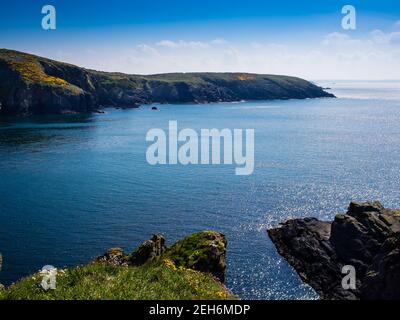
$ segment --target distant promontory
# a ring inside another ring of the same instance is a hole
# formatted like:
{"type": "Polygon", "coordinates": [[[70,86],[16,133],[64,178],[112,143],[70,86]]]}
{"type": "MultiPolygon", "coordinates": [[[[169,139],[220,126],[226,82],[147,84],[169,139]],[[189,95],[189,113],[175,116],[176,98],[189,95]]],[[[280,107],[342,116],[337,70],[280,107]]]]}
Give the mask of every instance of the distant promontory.
{"type": "Polygon", "coordinates": [[[0,115],[13,115],[24,116],[46,114],[88,113],[97,111],[105,107],[112,107],[131,108],[150,103],[198,103],[225,102],[247,100],[298,99],[330,97],[334,96],[308,81],[296,77],[242,73],[175,73],[152,75],[129,75],[121,73],[110,73],[91,70],[21,52],[4,49],[0,49],[0,115]]]}

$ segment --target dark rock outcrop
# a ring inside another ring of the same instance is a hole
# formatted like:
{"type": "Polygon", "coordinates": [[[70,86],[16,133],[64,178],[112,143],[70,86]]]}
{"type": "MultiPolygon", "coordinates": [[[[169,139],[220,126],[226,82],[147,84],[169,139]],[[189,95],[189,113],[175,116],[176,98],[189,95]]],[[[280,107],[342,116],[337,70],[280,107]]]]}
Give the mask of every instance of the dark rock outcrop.
{"type": "Polygon", "coordinates": [[[103,262],[119,266],[128,266],[128,262],[124,253],[123,249],[119,248],[111,248],[103,255],[95,259],[96,262],[103,262]]]}
{"type": "Polygon", "coordinates": [[[103,262],[121,266],[140,266],[153,259],[159,257],[164,253],[166,249],[164,235],[157,234],[152,236],[152,238],[143,242],[136,250],[129,254],[125,254],[122,248],[112,248],[107,251],[104,255],[100,256],[95,259],[96,262],[103,262]]]}
{"type": "Polygon", "coordinates": [[[166,248],[165,243],[165,239],[162,235],[158,234],[153,236],[150,240],[147,240],[141,244],[139,248],[128,256],[128,260],[131,265],[141,265],[150,260],[160,256],[165,252],[166,248]]]}
{"type": "Polygon", "coordinates": [[[93,112],[105,106],[124,108],[135,108],[142,104],[159,103],[201,103],[225,101],[316,98],[323,97],[335,97],[331,94],[326,92],[320,87],[300,78],[284,76],[240,73],[179,73],[152,75],[147,76],[100,72],[82,68],[72,65],[12,50],[0,49],[0,115],[60,114],[93,112]]]}
{"type": "Polygon", "coordinates": [[[302,280],[315,289],[323,299],[400,299],[400,218],[399,211],[386,209],[378,202],[368,202],[362,203],[352,202],[346,214],[338,214],[332,222],[320,221],[314,218],[295,219],[285,222],[278,228],[268,230],[268,234],[276,246],[278,251],[294,268],[298,273],[302,280]],[[356,288],[347,290],[342,287],[342,280],[344,276],[342,269],[346,264],[354,267],[356,271],[356,288]]]}

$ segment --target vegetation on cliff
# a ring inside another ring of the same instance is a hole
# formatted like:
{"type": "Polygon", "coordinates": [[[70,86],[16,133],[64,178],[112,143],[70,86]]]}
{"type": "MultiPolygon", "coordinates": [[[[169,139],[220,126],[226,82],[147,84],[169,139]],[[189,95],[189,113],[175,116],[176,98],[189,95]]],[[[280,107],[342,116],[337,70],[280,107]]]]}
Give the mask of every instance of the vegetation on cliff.
{"type": "Polygon", "coordinates": [[[2,50],[0,53],[0,58],[6,62],[11,68],[13,70],[20,74],[23,80],[25,81],[34,83],[35,82],[46,84],[55,85],[65,86],[70,85],[68,82],[60,78],[47,75],[43,70],[41,66],[34,56],[27,54],[23,53],[19,53],[9,50],[2,50]]]}
{"type": "Polygon", "coordinates": [[[176,265],[181,267],[203,271],[214,270],[214,275],[222,281],[224,281],[225,261],[225,255],[226,241],[225,237],[212,231],[206,231],[202,232],[196,233],[182,240],[178,241],[170,248],[166,251],[165,256],[173,261],[176,265]]]}
{"type": "Polygon", "coordinates": [[[158,260],[138,267],[120,266],[104,263],[94,263],[70,269],[58,271],[56,289],[44,291],[39,285],[41,278],[40,274],[35,274],[20,281],[3,291],[3,296],[0,291],[0,298],[14,300],[20,299],[26,300],[141,300],[166,299],[170,300],[205,299],[229,299],[233,296],[218,282],[209,274],[183,268],[177,268],[170,260],[158,260]]]}
{"type": "Polygon", "coordinates": [[[145,241],[139,248],[130,254],[125,255],[122,249],[116,248],[111,249],[105,254],[89,264],[74,268],[57,271],[56,289],[44,290],[40,285],[43,276],[38,273],[23,279],[3,290],[0,289],[0,299],[15,300],[92,300],[96,299],[109,300],[116,299],[120,300],[187,299],[236,299],[213,274],[214,259],[221,261],[225,270],[225,264],[224,260],[226,241],[223,235],[214,231],[204,231],[196,234],[178,242],[180,247],[185,248],[184,252],[176,249],[176,245],[172,246],[170,250],[164,246],[164,238],[157,234],[150,240],[145,241]],[[194,264],[190,269],[191,262],[185,262],[189,258],[198,256],[200,250],[203,257],[209,257],[210,269],[197,270],[194,264]],[[208,253],[214,250],[210,238],[221,240],[225,245],[220,248],[219,255],[208,253]]]}
{"type": "Polygon", "coordinates": [[[94,71],[36,56],[25,53],[4,49],[0,49],[0,114],[10,115],[52,114],[94,111],[102,107],[136,107],[141,104],[158,103],[202,103],[226,101],[284,99],[298,99],[328,97],[334,96],[326,92],[320,87],[300,78],[285,76],[242,73],[178,73],[147,75],[132,75],[94,71]]]}

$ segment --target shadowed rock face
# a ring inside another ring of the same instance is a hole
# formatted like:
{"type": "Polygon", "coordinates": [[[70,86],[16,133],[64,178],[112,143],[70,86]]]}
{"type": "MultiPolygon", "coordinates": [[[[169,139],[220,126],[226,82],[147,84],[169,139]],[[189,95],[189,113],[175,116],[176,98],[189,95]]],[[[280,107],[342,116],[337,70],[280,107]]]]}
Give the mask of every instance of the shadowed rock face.
{"type": "Polygon", "coordinates": [[[378,202],[368,202],[362,203],[352,202],[346,214],[338,214],[332,222],[320,221],[314,218],[295,219],[285,222],[278,228],[268,230],[268,234],[276,246],[278,251],[294,268],[298,273],[302,280],[314,288],[320,295],[322,299],[400,299],[400,218],[399,211],[386,209],[378,202]],[[356,271],[356,290],[346,290],[342,288],[342,280],[345,275],[341,272],[344,265],[353,265],[356,271]]]}
{"type": "Polygon", "coordinates": [[[334,96],[321,88],[305,80],[286,76],[237,73],[179,73],[152,75],[130,75],[119,73],[108,73],[85,69],[72,65],[12,50],[0,49],[0,115],[63,114],[67,113],[92,112],[103,107],[111,107],[134,108],[142,104],[157,103],[201,103],[225,101],[316,98],[334,96]]]}
{"type": "Polygon", "coordinates": [[[135,251],[129,255],[128,260],[132,265],[141,265],[150,260],[160,256],[165,252],[166,248],[165,243],[165,239],[162,235],[158,234],[153,236],[150,240],[147,240],[141,244],[141,246],[135,251]]]}

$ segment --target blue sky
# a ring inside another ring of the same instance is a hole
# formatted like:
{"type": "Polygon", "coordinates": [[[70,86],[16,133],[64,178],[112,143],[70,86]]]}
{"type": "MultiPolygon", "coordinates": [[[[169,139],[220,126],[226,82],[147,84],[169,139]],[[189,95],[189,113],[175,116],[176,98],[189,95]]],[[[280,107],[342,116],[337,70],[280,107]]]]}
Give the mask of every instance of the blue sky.
{"type": "Polygon", "coordinates": [[[240,71],[291,74],[308,78],[362,78],[368,79],[399,78],[400,44],[400,0],[379,1],[365,0],[305,0],[291,1],[287,0],[271,1],[267,0],[173,1],[161,0],[139,1],[133,0],[37,1],[14,0],[0,3],[0,46],[30,52],[96,69],[134,73],[150,73],[180,71],[240,71]],[[57,12],[57,30],[46,31],[41,28],[41,7],[47,4],[55,5],[57,12]],[[341,28],[341,8],[348,3],[357,9],[357,29],[348,31],[341,28]]]}

